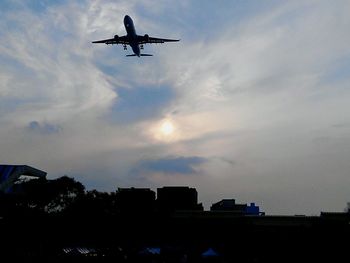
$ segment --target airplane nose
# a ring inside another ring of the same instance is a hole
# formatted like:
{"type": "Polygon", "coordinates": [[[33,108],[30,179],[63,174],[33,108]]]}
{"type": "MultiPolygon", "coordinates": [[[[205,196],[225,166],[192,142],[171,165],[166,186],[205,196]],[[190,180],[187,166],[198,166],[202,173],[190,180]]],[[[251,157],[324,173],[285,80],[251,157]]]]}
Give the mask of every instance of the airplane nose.
{"type": "Polygon", "coordinates": [[[125,15],[124,19],[124,23],[127,23],[125,22],[130,21],[130,16],[126,15],[125,15]]]}

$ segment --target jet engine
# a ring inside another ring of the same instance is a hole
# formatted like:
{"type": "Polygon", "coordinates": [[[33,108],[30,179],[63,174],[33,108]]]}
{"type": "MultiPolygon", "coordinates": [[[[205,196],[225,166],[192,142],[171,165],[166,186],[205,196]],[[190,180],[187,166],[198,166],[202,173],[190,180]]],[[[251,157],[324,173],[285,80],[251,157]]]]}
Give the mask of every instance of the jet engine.
{"type": "Polygon", "coordinates": [[[116,40],[118,40],[119,36],[117,35],[115,35],[114,38],[116,40]]]}
{"type": "Polygon", "coordinates": [[[149,42],[149,36],[150,35],[146,34],[144,36],[145,41],[148,42],[149,42]]]}

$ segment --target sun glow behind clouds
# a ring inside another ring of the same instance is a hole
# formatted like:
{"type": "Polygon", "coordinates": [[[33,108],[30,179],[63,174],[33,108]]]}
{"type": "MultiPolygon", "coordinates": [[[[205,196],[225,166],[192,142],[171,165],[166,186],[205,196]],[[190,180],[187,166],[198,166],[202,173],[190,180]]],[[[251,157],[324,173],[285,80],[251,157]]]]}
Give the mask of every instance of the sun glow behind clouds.
{"type": "Polygon", "coordinates": [[[178,131],[173,121],[169,119],[165,119],[156,124],[152,130],[153,137],[157,140],[164,142],[172,142],[178,139],[178,131]]]}
{"type": "Polygon", "coordinates": [[[165,120],[161,125],[160,130],[163,135],[168,136],[172,135],[174,133],[175,129],[175,128],[172,122],[168,120],[165,120]]]}

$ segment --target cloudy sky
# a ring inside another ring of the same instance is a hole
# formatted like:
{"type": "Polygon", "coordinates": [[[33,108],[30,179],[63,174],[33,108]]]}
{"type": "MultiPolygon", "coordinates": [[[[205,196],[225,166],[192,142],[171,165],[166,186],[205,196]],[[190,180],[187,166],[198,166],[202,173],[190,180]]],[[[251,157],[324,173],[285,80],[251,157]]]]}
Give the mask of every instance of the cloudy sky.
{"type": "Polygon", "coordinates": [[[119,187],[149,187],[153,189],[167,185],[187,185],[198,188],[200,202],[208,209],[212,203],[225,198],[234,198],[239,202],[255,202],[270,214],[300,214],[317,215],[322,211],[342,211],[350,197],[350,0],[325,1],[319,0],[298,1],[250,0],[195,1],[107,0],[1,0],[0,8],[0,162],[6,164],[26,164],[47,171],[50,179],[67,174],[79,180],[89,189],[112,191],[119,187]],[[145,51],[155,57],[125,58],[132,50],[124,51],[121,46],[93,45],[91,41],[125,34],[123,19],[126,13],[133,18],[138,34],[181,39],[179,43],[145,46],[145,51]]]}

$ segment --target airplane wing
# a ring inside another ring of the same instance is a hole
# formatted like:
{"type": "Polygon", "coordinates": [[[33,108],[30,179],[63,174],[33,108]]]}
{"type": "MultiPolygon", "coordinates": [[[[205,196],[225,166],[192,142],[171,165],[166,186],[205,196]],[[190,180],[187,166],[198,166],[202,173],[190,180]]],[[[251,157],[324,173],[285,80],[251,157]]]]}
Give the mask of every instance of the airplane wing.
{"type": "Polygon", "coordinates": [[[102,40],[94,41],[91,43],[104,43],[108,45],[111,44],[111,45],[116,44],[129,44],[129,39],[128,41],[127,36],[119,36],[121,37],[115,36],[114,38],[102,40]]]}
{"type": "Polygon", "coordinates": [[[146,44],[161,43],[170,42],[174,42],[181,41],[178,39],[167,39],[163,38],[149,37],[147,34],[143,36],[138,36],[138,40],[139,44],[146,44]]]}

